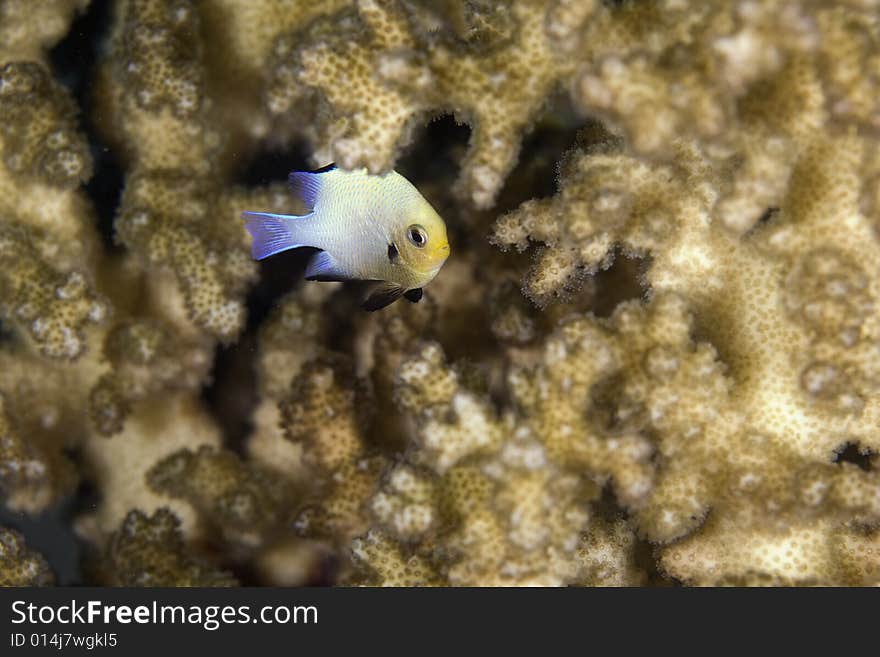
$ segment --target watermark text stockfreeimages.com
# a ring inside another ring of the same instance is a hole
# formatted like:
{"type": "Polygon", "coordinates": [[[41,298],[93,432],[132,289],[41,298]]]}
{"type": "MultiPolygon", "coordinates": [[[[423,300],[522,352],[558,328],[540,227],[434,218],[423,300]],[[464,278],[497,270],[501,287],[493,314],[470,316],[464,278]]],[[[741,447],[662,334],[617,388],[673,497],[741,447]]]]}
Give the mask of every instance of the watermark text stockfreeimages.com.
{"type": "Polygon", "coordinates": [[[168,624],[197,625],[209,631],[217,630],[224,625],[243,624],[318,624],[318,608],[313,605],[268,605],[253,609],[250,605],[181,605],[161,604],[157,601],[142,605],[106,604],[100,600],[90,600],[83,602],[73,599],[67,604],[39,604],[18,600],[12,603],[12,624],[44,625],[53,624],[88,625],[98,623],[109,625],[147,624],[160,625],[168,624]]]}

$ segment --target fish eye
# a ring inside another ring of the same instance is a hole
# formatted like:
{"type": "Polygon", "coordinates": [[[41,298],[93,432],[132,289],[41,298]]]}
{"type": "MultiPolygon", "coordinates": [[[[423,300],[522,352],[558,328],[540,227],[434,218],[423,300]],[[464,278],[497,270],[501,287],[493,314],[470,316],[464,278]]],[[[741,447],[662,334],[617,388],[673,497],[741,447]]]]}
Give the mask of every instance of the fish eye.
{"type": "Polygon", "coordinates": [[[427,242],[427,231],[420,225],[415,224],[407,227],[407,237],[412,244],[418,248],[424,248],[427,242]]]}

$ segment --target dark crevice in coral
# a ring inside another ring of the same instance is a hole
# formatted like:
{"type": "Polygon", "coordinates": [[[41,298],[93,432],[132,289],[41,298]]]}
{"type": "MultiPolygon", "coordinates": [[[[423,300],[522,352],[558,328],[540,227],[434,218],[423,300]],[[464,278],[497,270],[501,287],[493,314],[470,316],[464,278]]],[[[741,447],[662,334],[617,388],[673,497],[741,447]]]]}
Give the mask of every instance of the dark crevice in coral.
{"type": "Polygon", "coordinates": [[[592,503],[593,512],[604,521],[611,524],[619,520],[625,520],[628,516],[626,510],[618,504],[616,497],[610,484],[604,486],[600,497],[592,503]]]}
{"type": "Polygon", "coordinates": [[[251,563],[239,561],[232,563],[227,563],[212,557],[216,557],[223,554],[224,550],[222,545],[216,545],[214,550],[215,554],[210,555],[209,559],[213,562],[217,562],[220,569],[231,573],[241,586],[259,586],[264,585],[254,567],[251,563]]]}
{"type": "Polygon", "coordinates": [[[473,247],[480,236],[473,235],[460,215],[471,212],[470,208],[464,208],[459,200],[454,197],[452,191],[470,140],[471,131],[468,125],[458,123],[452,115],[446,114],[437,117],[426,124],[416,128],[412,142],[397,161],[395,170],[412,182],[445,220],[451,243],[456,251],[473,247]]]}
{"type": "MultiPolygon", "coordinates": [[[[202,398],[224,432],[224,440],[227,447],[239,453],[243,450],[246,438],[252,429],[251,414],[256,405],[258,395],[256,373],[259,328],[282,299],[300,285],[309,260],[317,249],[301,248],[278,254],[258,263],[259,273],[257,282],[250,290],[246,299],[247,321],[245,332],[234,344],[217,346],[210,379],[202,391],[202,398]]],[[[232,183],[251,187],[286,181],[291,170],[309,170],[304,144],[296,144],[287,149],[269,148],[254,155],[235,176],[232,183]]]]}
{"type": "Polygon", "coordinates": [[[624,382],[623,375],[617,373],[603,378],[593,384],[590,392],[591,406],[589,416],[590,422],[602,433],[613,435],[618,435],[625,431],[629,430],[629,426],[622,426],[618,414],[618,401],[621,395],[624,382]]]}
{"type": "Polygon", "coordinates": [[[90,93],[90,85],[94,66],[100,51],[102,43],[100,36],[106,34],[110,26],[112,4],[111,0],[92,0],[86,11],[76,15],[66,36],[49,51],[49,58],[57,80],[69,89],[76,99],[80,107],[85,107],[90,93]]]}
{"type": "MultiPolygon", "coordinates": [[[[470,125],[459,123],[452,114],[443,114],[416,129],[413,140],[395,166],[396,170],[412,182],[445,220],[453,254],[451,261],[470,255],[485,264],[484,272],[488,275],[491,268],[489,260],[499,255],[498,250],[488,244],[484,237],[489,224],[496,216],[495,211],[478,212],[455,196],[453,189],[461,171],[462,162],[468,149],[472,134],[470,125]]],[[[445,324],[448,330],[442,335],[432,335],[442,344],[448,359],[492,360],[500,346],[492,340],[489,328],[489,311],[485,304],[477,304],[463,299],[456,308],[457,321],[445,324]]],[[[429,298],[433,293],[430,285],[425,292],[429,298]]]]}
{"type": "Polygon", "coordinates": [[[90,140],[95,168],[94,174],[87,184],[85,188],[87,194],[94,204],[97,215],[97,227],[105,246],[109,252],[121,252],[124,248],[114,240],[114,219],[123,189],[124,181],[123,169],[115,154],[110,148],[97,144],[90,133],[90,140]]]}
{"type": "Polygon", "coordinates": [[[305,584],[307,586],[332,586],[338,584],[339,580],[339,575],[342,565],[338,556],[336,553],[329,552],[323,555],[316,570],[305,584]]]}
{"type": "MultiPolygon", "coordinates": [[[[636,565],[645,575],[646,581],[641,584],[644,586],[681,586],[681,583],[665,574],[659,567],[654,545],[643,538],[636,536],[634,540],[633,551],[633,558],[636,565]]],[[[629,521],[629,512],[619,504],[612,490],[612,486],[608,484],[603,487],[601,497],[592,503],[592,511],[606,523],[612,525],[619,521],[629,521]]]]}
{"type": "Polygon", "coordinates": [[[646,540],[636,537],[634,545],[634,561],[636,565],[645,575],[646,579],[641,586],[660,587],[681,587],[685,585],[679,580],[670,576],[660,568],[658,560],[655,546],[646,540]]]}
{"type": "Polygon", "coordinates": [[[251,420],[252,413],[258,402],[258,393],[256,375],[254,364],[256,352],[256,337],[252,334],[248,334],[232,346],[218,346],[215,352],[214,362],[210,382],[202,389],[202,397],[224,435],[225,446],[242,456],[246,438],[253,428],[251,420]]]}
{"type": "MultiPolygon", "coordinates": [[[[251,417],[258,400],[258,384],[256,372],[259,343],[259,330],[270,314],[288,294],[294,293],[304,285],[325,285],[318,282],[305,282],[303,278],[306,265],[317,249],[303,248],[278,254],[259,263],[260,271],[258,282],[250,291],[246,301],[248,320],[246,330],[236,342],[230,345],[220,345],[216,348],[211,376],[202,390],[202,399],[223,432],[225,446],[243,456],[247,436],[253,428],[251,417]]],[[[338,294],[340,302],[328,304],[326,311],[330,314],[327,323],[332,332],[325,337],[324,342],[329,349],[347,353],[351,351],[352,320],[360,310],[361,287],[353,283],[344,285],[338,294]]]]}
{"type": "Polygon", "coordinates": [[[56,78],[69,89],[81,110],[82,118],[80,127],[88,139],[94,167],[93,175],[86,184],[84,189],[94,206],[97,217],[97,227],[105,246],[112,253],[122,249],[113,242],[113,223],[125,180],[118,156],[103,140],[98,131],[98,123],[102,120],[101,113],[94,103],[94,81],[97,62],[111,24],[113,4],[110,0],[93,0],[86,11],[77,15],[67,35],[48,53],[56,78]]]}
{"type": "Polygon", "coordinates": [[[60,503],[37,515],[12,511],[0,504],[0,526],[10,527],[20,532],[26,538],[27,547],[40,553],[46,560],[55,576],[56,585],[69,586],[82,584],[82,574],[80,566],[81,545],[73,530],[73,518],[77,507],[82,506],[78,503],[79,491],[60,503]]]}
{"type": "Polygon", "coordinates": [[[241,454],[247,435],[252,430],[251,416],[257,402],[258,392],[256,373],[259,328],[266,318],[285,296],[300,284],[307,264],[315,249],[304,248],[285,252],[259,263],[260,269],[258,283],[251,289],[246,301],[248,320],[245,333],[232,345],[220,345],[216,348],[211,377],[202,390],[202,399],[224,433],[225,446],[241,454]]]}
{"type": "Polygon", "coordinates": [[[249,292],[246,302],[248,316],[247,331],[252,332],[261,325],[268,315],[279,303],[281,299],[300,285],[306,284],[303,280],[305,269],[310,259],[317,249],[307,248],[301,248],[284,252],[259,262],[259,281],[249,292]]]}
{"type": "Polygon", "coordinates": [[[250,187],[261,186],[266,186],[274,182],[286,182],[290,172],[295,171],[312,170],[307,158],[308,147],[305,143],[297,142],[283,148],[274,146],[270,146],[251,157],[233,177],[233,183],[250,187]]]}
{"type": "MultiPolygon", "coordinates": [[[[248,556],[235,560],[227,558],[230,550],[222,541],[205,541],[199,546],[203,556],[222,570],[230,572],[241,586],[265,586],[270,584],[254,563],[248,556]]],[[[337,585],[341,566],[339,558],[335,553],[325,552],[318,560],[313,570],[309,572],[301,586],[330,586],[337,585]]]]}
{"type": "Polygon", "coordinates": [[[862,446],[856,441],[852,441],[843,444],[835,451],[835,455],[832,460],[835,463],[849,463],[855,465],[864,471],[873,471],[878,456],[877,452],[862,446]]]}
{"type": "Polygon", "coordinates": [[[451,114],[446,114],[437,117],[416,130],[415,137],[410,145],[396,163],[395,169],[420,189],[434,187],[439,184],[445,186],[444,192],[448,192],[456,176],[467,147],[471,131],[469,126],[457,122],[451,114]]]}
{"type": "Polygon", "coordinates": [[[763,225],[769,223],[778,212],[780,208],[776,207],[768,207],[764,212],[758,220],[757,225],[763,225]]]}
{"type": "Polygon", "coordinates": [[[13,340],[15,336],[15,332],[10,329],[0,320],[0,344],[13,340]]]}
{"type": "Polygon", "coordinates": [[[499,216],[515,209],[528,200],[535,198],[545,198],[553,196],[557,190],[558,168],[565,155],[578,141],[578,136],[586,121],[576,113],[572,105],[569,94],[559,92],[553,96],[533,129],[523,141],[517,165],[505,181],[498,198],[494,213],[499,216]]]}
{"type": "Polygon", "coordinates": [[[776,207],[767,207],[751,228],[747,230],[744,236],[747,237],[753,237],[774,220],[778,216],[780,208],[776,207]]]}
{"type": "Polygon", "coordinates": [[[592,310],[597,317],[607,317],[611,316],[620,303],[634,299],[645,299],[651,291],[646,279],[646,274],[652,261],[647,257],[642,258],[622,253],[616,253],[611,266],[605,270],[601,270],[594,275],[595,291],[595,299],[592,310]]]}

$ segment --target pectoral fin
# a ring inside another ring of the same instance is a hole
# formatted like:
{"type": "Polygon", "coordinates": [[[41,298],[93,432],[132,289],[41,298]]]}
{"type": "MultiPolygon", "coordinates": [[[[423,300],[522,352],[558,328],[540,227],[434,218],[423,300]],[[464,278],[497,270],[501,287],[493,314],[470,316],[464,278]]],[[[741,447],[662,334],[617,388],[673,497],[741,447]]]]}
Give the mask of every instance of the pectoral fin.
{"type": "Polygon", "coordinates": [[[383,308],[400,298],[405,292],[404,288],[396,284],[387,282],[380,282],[371,289],[368,295],[362,303],[362,309],[372,312],[383,308]]]}

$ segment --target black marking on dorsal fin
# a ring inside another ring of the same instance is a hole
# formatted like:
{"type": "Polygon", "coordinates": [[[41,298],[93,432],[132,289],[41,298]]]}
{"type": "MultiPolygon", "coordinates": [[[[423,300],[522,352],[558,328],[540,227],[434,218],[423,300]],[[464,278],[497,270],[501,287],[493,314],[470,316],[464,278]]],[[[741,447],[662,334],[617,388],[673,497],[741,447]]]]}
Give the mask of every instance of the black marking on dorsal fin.
{"type": "Polygon", "coordinates": [[[422,288],[415,288],[408,290],[404,293],[404,297],[409,301],[413,303],[417,303],[421,300],[423,296],[423,292],[422,288]]]}
{"type": "Polygon", "coordinates": [[[396,264],[399,259],[399,251],[394,243],[389,243],[388,247],[387,254],[389,260],[392,264],[396,264]]]}
{"type": "Polygon", "coordinates": [[[290,188],[294,195],[300,198],[310,210],[314,210],[324,179],[320,174],[332,171],[337,168],[334,162],[313,171],[294,171],[290,173],[288,177],[290,188]]]}

